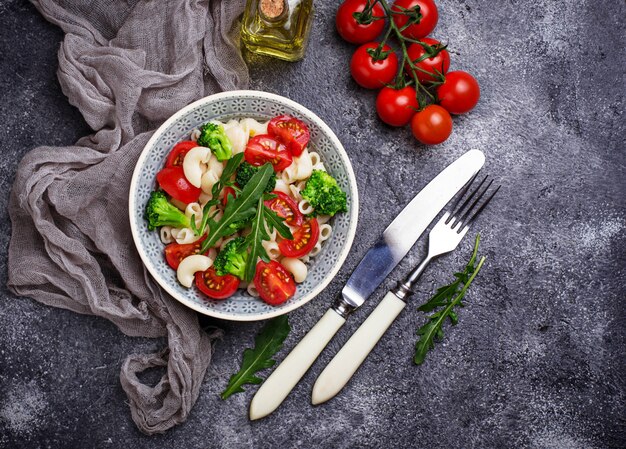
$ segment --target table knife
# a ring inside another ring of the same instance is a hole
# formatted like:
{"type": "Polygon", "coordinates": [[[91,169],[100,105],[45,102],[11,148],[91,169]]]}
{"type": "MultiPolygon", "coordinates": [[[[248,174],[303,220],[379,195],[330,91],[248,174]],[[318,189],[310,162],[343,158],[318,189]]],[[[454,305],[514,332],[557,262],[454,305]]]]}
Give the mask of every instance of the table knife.
{"type": "Polygon", "coordinates": [[[470,150],[447,167],[419,192],[384,231],[382,237],[365,255],[344,286],[341,296],[275,370],[264,382],[252,400],[250,407],[250,419],[255,420],[269,415],[281,404],[347,319],[373,292],[407,253],[431,222],[455,195],[483,166],[485,159],[484,154],[479,150],[470,150]]]}

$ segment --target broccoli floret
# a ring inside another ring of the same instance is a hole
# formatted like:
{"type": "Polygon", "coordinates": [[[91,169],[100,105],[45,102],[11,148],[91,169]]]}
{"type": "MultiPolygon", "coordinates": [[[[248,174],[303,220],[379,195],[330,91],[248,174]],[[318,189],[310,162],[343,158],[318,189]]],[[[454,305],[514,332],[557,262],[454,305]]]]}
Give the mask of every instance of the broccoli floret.
{"type": "Polygon", "coordinates": [[[153,191],[146,206],[145,217],[148,221],[148,229],[153,230],[158,227],[165,226],[171,226],[179,228],[190,227],[190,219],[181,211],[173,205],[169,203],[165,194],[160,191],[153,191]]]}
{"type": "Polygon", "coordinates": [[[347,212],[347,204],[346,193],[342,191],[333,177],[323,170],[313,170],[311,176],[307,182],[305,187],[301,192],[302,197],[309,201],[314,210],[314,215],[334,215],[339,212],[347,212]]]}
{"type": "Polygon", "coordinates": [[[243,280],[248,257],[247,246],[243,237],[237,237],[227,243],[215,259],[213,266],[217,274],[221,276],[232,274],[243,280]]]}
{"type": "MultiPolygon", "coordinates": [[[[256,167],[245,161],[240,164],[237,170],[235,182],[243,189],[243,188],[256,173],[260,167],[256,167]]],[[[277,173],[273,172],[270,177],[268,181],[264,190],[267,194],[274,190],[276,183],[276,174],[277,173]]]]}
{"type": "Polygon", "coordinates": [[[200,127],[200,135],[197,140],[197,143],[202,146],[210,148],[213,153],[220,162],[229,159],[232,155],[232,144],[226,135],[223,126],[208,122],[200,127]]]}

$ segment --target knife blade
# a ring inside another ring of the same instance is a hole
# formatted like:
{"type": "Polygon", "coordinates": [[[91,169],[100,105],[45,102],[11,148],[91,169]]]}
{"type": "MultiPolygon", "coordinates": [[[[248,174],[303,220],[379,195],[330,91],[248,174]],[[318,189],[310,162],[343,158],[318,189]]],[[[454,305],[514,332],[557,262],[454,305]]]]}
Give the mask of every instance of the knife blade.
{"type": "Polygon", "coordinates": [[[481,150],[470,150],[448,166],[417,194],[384,231],[380,240],[368,251],[350,277],[342,292],[341,298],[330,308],[285,359],[265,381],[253,398],[250,407],[250,420],[259,419],[273,412],[283,401],[306,372],[352,312],[361,306],[411,248],[430,223],[454,196],[483,166],[485,158],[481,150]]]}

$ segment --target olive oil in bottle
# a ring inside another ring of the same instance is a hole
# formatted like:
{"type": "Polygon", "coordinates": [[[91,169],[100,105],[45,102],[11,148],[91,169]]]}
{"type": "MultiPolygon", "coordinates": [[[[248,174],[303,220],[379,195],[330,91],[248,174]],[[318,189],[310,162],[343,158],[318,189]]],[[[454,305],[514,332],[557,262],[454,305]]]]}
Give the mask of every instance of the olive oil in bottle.
{"type": "Polygon", "coordinates": [[[303,58],[306,47],[313,14],[313,0],[248,0],[243,16],[241,36],[243,43],[250,52],[276,57],[288,61],[295,61],[303,58]]]}

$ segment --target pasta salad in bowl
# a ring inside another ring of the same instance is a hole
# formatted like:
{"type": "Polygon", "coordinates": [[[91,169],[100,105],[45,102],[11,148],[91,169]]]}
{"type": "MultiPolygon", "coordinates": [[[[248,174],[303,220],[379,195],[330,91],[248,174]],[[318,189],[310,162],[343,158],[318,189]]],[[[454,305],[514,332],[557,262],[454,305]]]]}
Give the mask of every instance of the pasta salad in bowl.
{"type": "Polygon", "coordinates": [[[331,281],[347,255],[356,230],[358,199],[355,179],[348,157],[336,136],[321,119],[304,107],[281,96],[255,91],[233,91],[209,96],[182,109],[157,129],[140,156],[131,181],[129,204],[131,231],[142,260],[156,281],[177,300],[202,313],[224,319],[245,321],[270,318],[291,311],[312,299],[331,281]]]}

